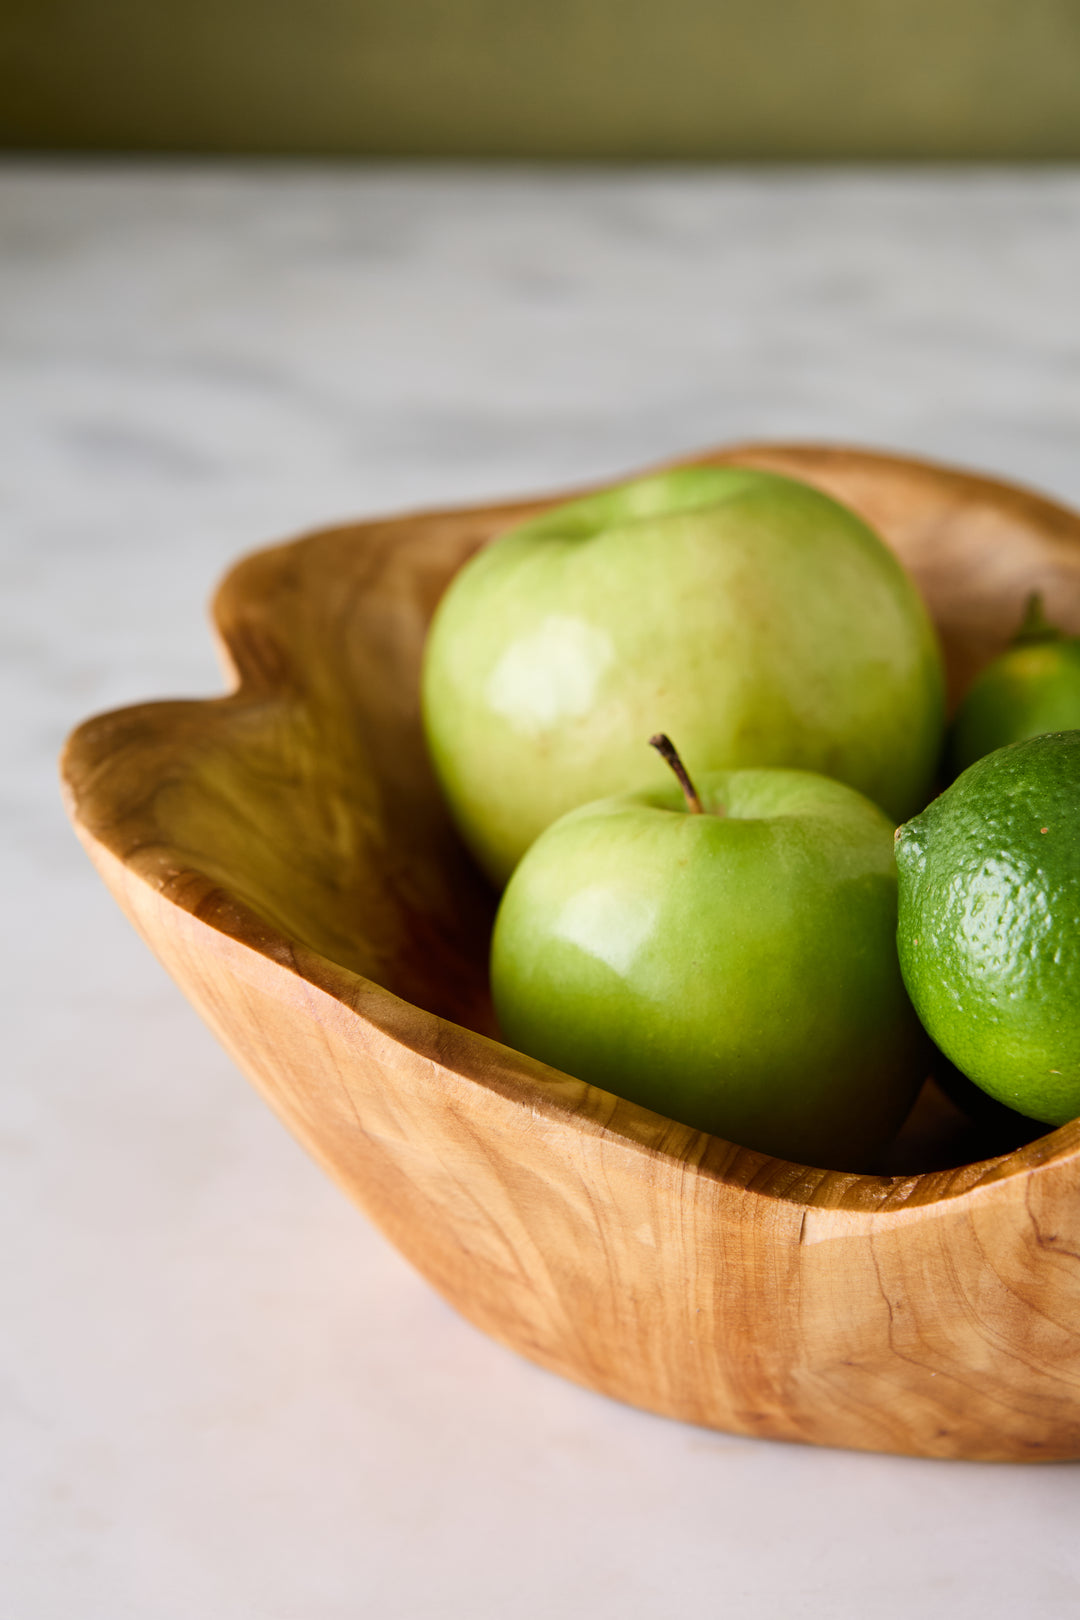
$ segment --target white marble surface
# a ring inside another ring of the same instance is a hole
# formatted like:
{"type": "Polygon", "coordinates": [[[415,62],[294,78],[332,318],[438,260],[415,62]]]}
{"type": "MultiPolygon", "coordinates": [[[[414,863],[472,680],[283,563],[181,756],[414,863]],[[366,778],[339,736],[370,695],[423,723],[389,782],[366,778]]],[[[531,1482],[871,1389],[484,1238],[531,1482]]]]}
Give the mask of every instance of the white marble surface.
{"type": "Polygon", "coordinates": [[[0,171],[0,368],[4,760],[2,792],[4,1062],[1,1073],[0,1609],[19,1620],[354,1620],[607,1620],[734,1612],[744,1619],[1074,1616],[1080,1603],[1080,1465],[1025,1470],[832,1453],[712,1435],[630,1411],[555,1380],[487,1341],[447,1310],[307,1161],[234,1070],[113,907],[63,823],[52,763],[63,734],[84,713],[148,696],[209,693],[218,687],[202,603],[235,554],[300,527],[381,509],[510,493],[620,472],[669,453],[748,434],[830,437],[911,449],[1000,471],[1080,503],[1080,173],[566,173],[11,165],[0,171]]]}

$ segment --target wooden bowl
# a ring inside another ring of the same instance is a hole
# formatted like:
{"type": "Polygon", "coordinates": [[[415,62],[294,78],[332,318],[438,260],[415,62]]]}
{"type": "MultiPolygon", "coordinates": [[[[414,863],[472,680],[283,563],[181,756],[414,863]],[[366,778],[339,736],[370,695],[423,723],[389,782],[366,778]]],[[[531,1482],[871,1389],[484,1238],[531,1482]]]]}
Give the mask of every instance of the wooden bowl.
{"type": "MultiPolygon", "coordinates": [[[[220,700],[145,704],[89,720],[70,738],[62,768],[75,828],[117,899],[237,1062],[299,1139],[447,1300],[494,1338],[581,1384],[661,1414],[744,1434],[941,1457],[1043,1459],[1080,1456],[1080,1121],[996,1158],[904,1175],[843,1175],[774,1160],[670,1122],[505,1048],[496,1037],[486,983],[486,944],[494,903],[451,831],[422,748],[416,681],[427,621],[450,575],[488,538],[549,500],[428,514],[326,530],[244,559],[220,587],[214,617],[238,684],[220,700]]],[[[1028,591],[1041,588],[1056,620],[1080,633],[1080,517],[1005,484],[909,460],[842,449],[750,445],[699,458],[791,472],[864,513],[902,558],[923,590],[943,636],[953,694],[1008,641],[1028,591]]]]}

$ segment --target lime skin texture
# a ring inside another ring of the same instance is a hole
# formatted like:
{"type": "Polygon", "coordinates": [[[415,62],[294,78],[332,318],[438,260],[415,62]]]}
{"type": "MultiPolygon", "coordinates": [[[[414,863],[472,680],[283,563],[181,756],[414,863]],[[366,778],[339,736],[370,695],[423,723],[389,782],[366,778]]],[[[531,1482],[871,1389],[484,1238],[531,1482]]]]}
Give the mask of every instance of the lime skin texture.
{"type": "Polygon", "coordinates": [[[1080,728],[1080,639],[1062,638],[1015,646],[990,663],[975,680],[956,711],[950,738],[950,761],[953,774],[958,774],[979,758],[1005,745],[1042,734],[1080,728]]]}
{"type": "Polygon", "coordinates": [[[927,1045],[903,988],[895,948],[896,887],[892,822],[865,797],[839,783],[808,772],[762,769],[702,774],[696,779],[705,814],[689,814],[677,785],[602,800],[570,812],[543,832],[517,867],[502,897],[492,941],[491,982],[500,1027],[508,1043],[578,1078],[729,1141],[817,1167],[865,1170],[902,1123],[925,1072],[927,1045]]]}
{"type": "Polygon", "coordinates": [[[1058,1126],[1080,1114],[1080,731],[1072,730],[1013,743],[977,761],[919,815],[898,830],[896,851],[899,883],[898,950],[905,983],[922,1022],[943,1053],[971,1080],[1000,1102],[1033,1119],[1058,1126]]]}
{"type": "Polygon", "coordinates": [[[428,638],[421,686],[425,729],[437,775],[464,839],[498,886],[542,829],[575,805],[666,779],[662,761],[643,759],[644,739],[661,730],[670,734],[698,770],[779,764],[818,771],[856,785],[898,819],[924,804],[943,737],[943,678],[939,648],[924,605],[898,561],[860,519],[830,498],[792,479],[742,468],[696,468],[655,475],[563,506],[500,536],[460,570],[440,603],[428,638]]]}

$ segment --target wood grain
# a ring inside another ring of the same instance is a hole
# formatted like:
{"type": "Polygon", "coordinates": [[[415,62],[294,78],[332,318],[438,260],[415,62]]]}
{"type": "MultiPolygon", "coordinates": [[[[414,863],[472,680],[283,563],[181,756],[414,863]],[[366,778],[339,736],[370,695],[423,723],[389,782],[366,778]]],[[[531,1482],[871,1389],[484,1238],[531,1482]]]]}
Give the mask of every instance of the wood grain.
{"type": "MultiPolygon", "coordinates": [[[[324,531],[246,559],[228,576],[215,601],[215,622],[237,689],[218,701],[146,704],[88,721],[70,739],[62,766],[67,799],[78,832],[117,899],[244,1071],[312,1154],[446,1298],[493,1337],[575,1381],[650,1410],[734,1432],[928,1456],[1021,1459],[1080,1456],[1080,1122],[998,1157],[914,1174],[846,1175],[775,1161],[669,1122],[513,1052],[496,1041],[484,970],[493,899],[459,847],[439,801],[421,743],[416,678],[426,623],[447,580],[475,548],[551,498],[463,512],[430,513],[324,531]]],[[[968,474],[868,452],[803,446],[743,446],[695,459],[786,470],[839,496],[872,520],[917,577],[943,634],[953,694],[1008,640],[1028,590],[1041,589],[1057,621],[1080,633],[1080,518],[1032,494],[968,474]]]]}

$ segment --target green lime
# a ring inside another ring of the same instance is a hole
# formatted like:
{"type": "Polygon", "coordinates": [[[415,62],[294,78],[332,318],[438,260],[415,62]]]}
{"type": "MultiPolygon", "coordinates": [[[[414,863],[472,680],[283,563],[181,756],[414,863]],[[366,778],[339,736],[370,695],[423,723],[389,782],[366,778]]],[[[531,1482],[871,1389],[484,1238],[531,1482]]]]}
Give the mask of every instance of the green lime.
{"type": "Polygon", "coordinates": [[[958,708],[950,735],[950,759],[953,776],[960,773],[976,760],[1005,745],[1042,734],[1080,727],[1080,638],[1067,638],[1043,617],[1041,598],[1036,594],[1029,598],[1025,617],[1009,649],[993,661],[977,677],[958,708]]]}
{"type": "Polygon", "coordinates": [[[975,763],[921,813],[898,830],[896,848],[899,884],[898,948],[905,985],[924,1026],[946,1056],[990,1096],[1029,1117],[1057,1126],[1080,1114],[1080,730],[1038,736],[998,750],[975,763]]]}

